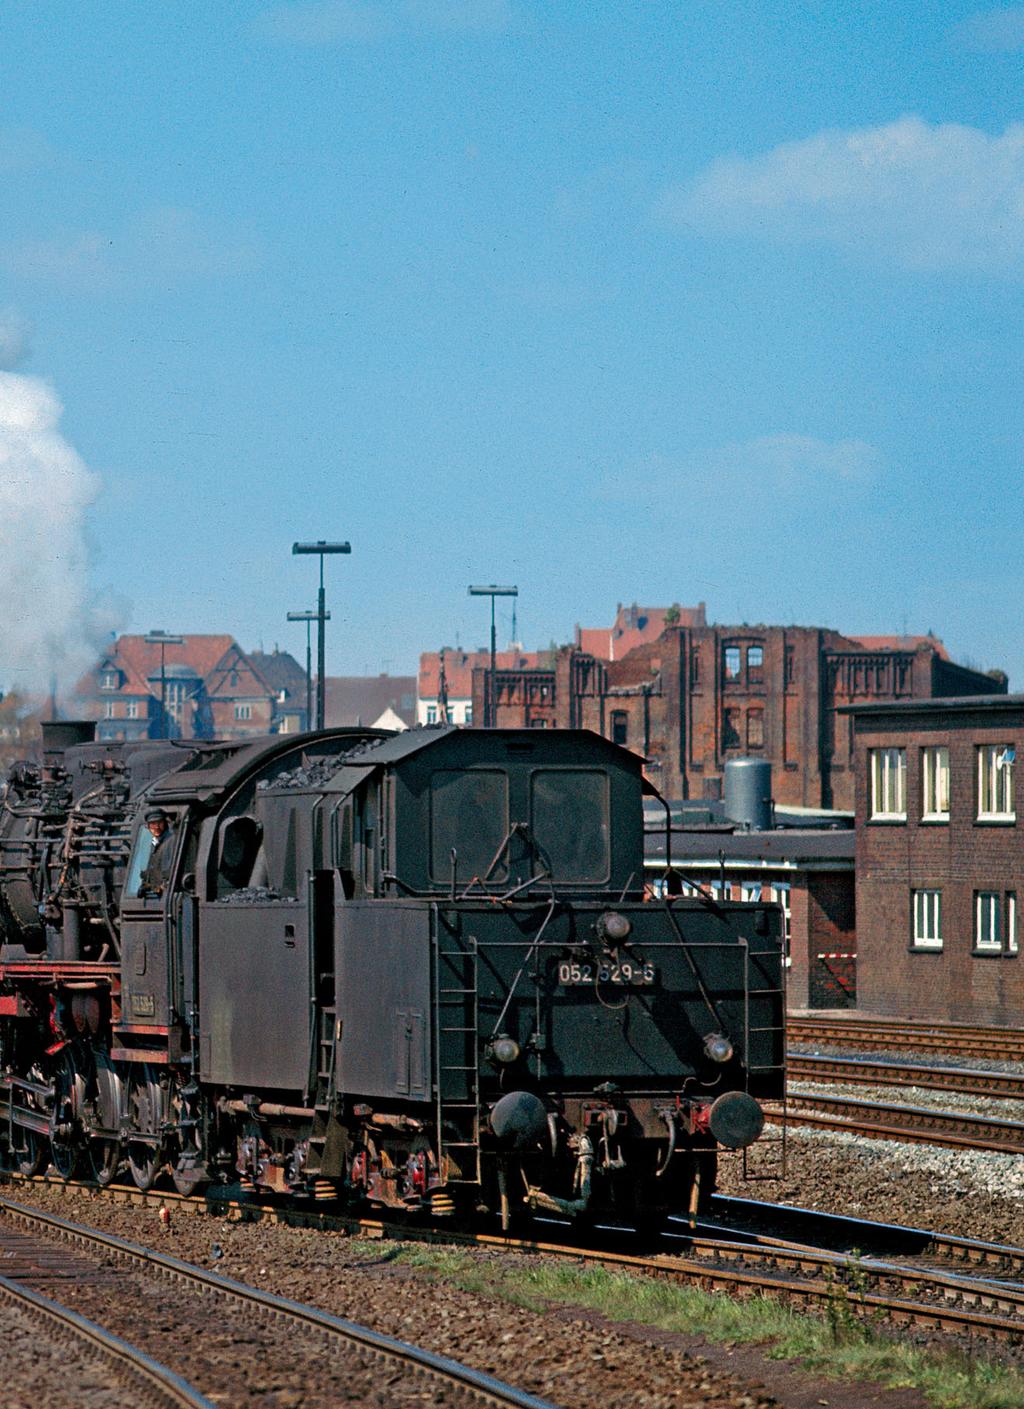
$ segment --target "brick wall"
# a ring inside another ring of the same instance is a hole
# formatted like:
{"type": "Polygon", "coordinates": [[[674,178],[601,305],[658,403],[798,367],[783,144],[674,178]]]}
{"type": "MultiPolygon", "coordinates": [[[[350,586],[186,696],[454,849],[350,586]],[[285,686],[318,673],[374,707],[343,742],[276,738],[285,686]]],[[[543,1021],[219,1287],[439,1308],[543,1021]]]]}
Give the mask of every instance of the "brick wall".
{"type": "MultiPolygon", "coordinates": [[[[977,820],[977,747],[986,744],[1024,746],[1024,700],[1008,697],[998,705],[977,709],[967,701],[938,710],[917,710],[912,706],[884,714],[854,713],[856,723],[858,986],[860,1007],[868,1012],[922,1019],[1020,1025],[1024,1018],[1024,973],[1020,957],[1010,952],[978,954],[975,945],[975,892],[992,891],[1000,895],[1003,920],[1007,893],[1015,894],[1017,906],[1024,904],[1024,775],[1014,766],[1019,822],[986,822],[977,820]],[[872,821],[869,815],[868,750],[883,747],[905,748],[907,765],[906,822],[872,821]],[[948,822],[922,821],[922,748],[947,746],[950,766],[950,813],[948,822]],[[942,948],[934,950],[915,948],[912,943],[912,891],[924,889],[941,891],[942,948]]],[[[1023,918],[1017,913],[1018,943],[1023,918]]]]}

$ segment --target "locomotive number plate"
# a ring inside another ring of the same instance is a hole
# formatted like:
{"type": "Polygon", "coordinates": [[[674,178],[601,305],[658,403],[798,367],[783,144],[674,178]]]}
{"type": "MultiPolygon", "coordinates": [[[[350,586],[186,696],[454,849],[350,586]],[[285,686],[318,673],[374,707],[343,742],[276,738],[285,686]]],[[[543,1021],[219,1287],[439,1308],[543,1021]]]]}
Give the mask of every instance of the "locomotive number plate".
{"type": "Polygon", "coordinates": [[[561,985],[580,986],[598,983],[626,986],[650,986],[656,983],[656,968],[651,962],[623,960],[615,964],[596,964],[588,962],[562,961],[558,964],[558,981],[561,985]]]}

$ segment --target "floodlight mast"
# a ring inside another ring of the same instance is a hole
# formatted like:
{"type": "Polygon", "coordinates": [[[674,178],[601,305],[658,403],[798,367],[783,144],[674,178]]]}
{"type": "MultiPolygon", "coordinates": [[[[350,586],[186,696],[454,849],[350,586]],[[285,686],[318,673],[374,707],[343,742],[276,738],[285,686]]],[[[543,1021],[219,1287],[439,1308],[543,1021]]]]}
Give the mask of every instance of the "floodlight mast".
{"type": "Polygon", "coordinates": [[[319,588],[316,618],[318,623],[318,663],[317,716],[316,729],[324,729],[325,707],[325,623],[329,618],[325,604],[324,575],[324,559],[325,555],[350,554],[351,548],[349,542],[330,542],[320,540],[308,543],[294,542],[292,550],[293,555],[319,555],[319,588]]]}
{"type": "Polygon", "coordinates": [[[169,738],[166,707],[166,689],[165,650],[168,645],[180,645],[184,643],[184,638],[180,635],[169,634],[161,630],[153,630],[144,636],[144,641],[149,644],[158,644],[160,648],[161,708],[160,725],[160,733],[158,737],[169,738]]]}
{"type": "MultiPolygon", "coordinates": [[[[311,623],[319,618],[317,612],[310,610],[295,612],[287,612],[287,620],[291,622],[305,621],[306,625],[307,646],[306,651],[306,697],[305,726],[308,730],[312,725],[312,684],[311,661],[311,623]]],[[[330,621],[331,613],[326,612],[325,619],[330,621]]]]}
{"type": "Polygon", "coordinates": [[[496,674],[496,640],[495,597],[518,597],[518,588],[514,585],[501,586],[492,584],[484,586],[469,586],[468,591],[469,596],[489,596],[491,601],[490,669],[489,674],[489,685],[485,707],[484,727],[497,727],[496,674]]]}

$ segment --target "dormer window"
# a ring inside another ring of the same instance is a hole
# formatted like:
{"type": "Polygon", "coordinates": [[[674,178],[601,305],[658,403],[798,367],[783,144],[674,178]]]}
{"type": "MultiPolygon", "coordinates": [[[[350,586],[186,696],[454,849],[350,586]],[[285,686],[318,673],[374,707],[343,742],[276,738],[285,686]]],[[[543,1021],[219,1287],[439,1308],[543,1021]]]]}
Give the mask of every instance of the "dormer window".
{"type": "Polygon", "coordinates": [[[120,672],[116,670],[103,670],[100,675],[100,680],[99,682],[101,690],[117,690],[120,685],[120,672]]]}

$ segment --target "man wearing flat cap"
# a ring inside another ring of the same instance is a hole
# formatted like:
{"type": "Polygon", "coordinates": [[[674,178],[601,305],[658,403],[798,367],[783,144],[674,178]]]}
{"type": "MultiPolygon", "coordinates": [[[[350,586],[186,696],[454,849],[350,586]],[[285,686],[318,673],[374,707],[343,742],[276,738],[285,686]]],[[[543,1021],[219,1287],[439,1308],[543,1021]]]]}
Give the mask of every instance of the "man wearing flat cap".
{"type": "Polygon", "coordinates": [[[139,896],[162,896],[170,873],[174,849],[174,834],[168,814],[162,808],[154,808],[147,811],[144,819],[153,841],[148,864],[142,873],[139,896]]]}

